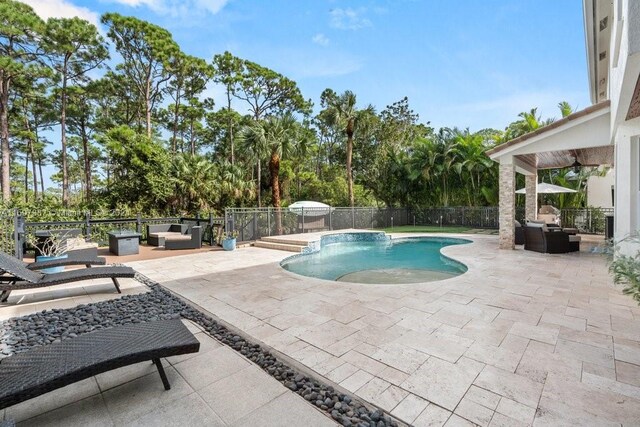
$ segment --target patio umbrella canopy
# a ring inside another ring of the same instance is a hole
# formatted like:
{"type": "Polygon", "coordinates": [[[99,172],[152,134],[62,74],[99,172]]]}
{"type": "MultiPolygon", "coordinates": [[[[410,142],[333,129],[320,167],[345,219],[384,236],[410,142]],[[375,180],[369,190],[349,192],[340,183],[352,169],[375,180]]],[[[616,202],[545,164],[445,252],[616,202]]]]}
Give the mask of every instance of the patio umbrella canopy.
{"type": "MultiPolygon", "coordinates": [[[[537,194],[546,194],[569,193],[576,193],[577,191],[572,189],[552,184],[546,183],[537,183],[537,194]]],[[[525,194],[527,189],[522,188],[516,191],[517,194],[525,194]]]]}
{"type": "Polygon", "coordinates": [[[329,214],[332,209],[329,205],[320,202],[312,201],[297,201],[288,207],[289,211],[298,215],[302,215],[311,217],[316,216],[323,216],[329,214]]]}

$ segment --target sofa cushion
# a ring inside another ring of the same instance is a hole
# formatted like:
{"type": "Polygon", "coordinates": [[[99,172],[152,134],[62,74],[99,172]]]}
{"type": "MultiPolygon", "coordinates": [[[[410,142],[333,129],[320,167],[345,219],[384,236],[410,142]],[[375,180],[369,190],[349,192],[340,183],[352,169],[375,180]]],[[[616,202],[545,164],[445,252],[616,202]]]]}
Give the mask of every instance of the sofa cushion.
{"type": "Polygon", "coordinates": [[[172,233],[171,235],[167,236],[165,236],[165,241],[187,241],[191,240],[191,235],[186,235],[179,233],[172,233]]]}

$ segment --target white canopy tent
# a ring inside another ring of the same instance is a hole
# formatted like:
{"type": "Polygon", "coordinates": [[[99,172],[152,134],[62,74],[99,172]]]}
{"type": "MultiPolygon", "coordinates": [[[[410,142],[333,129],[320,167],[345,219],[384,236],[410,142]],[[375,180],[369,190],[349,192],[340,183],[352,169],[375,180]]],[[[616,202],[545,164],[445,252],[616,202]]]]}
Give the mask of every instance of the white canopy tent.
{"type": "MultiPolygon", "coordinates": [[[[544,183],[538,183],[536,191],[537,194],[548,194],[569,193],[576,193],[577,191],[572,189],[556,185],[542,182],[544,183]]],[[[516,191],[517,194],[526,194],[526,188],[522,188],[516,191]]]]}
{"type": "Polygon", "coordinates": [[[320,202],[312,201],[297,201],[288,207],[289,211],[298,215],[304,215],[306,217],[323,216],[328,214],[334,209],[328,205],[320,202]]]}

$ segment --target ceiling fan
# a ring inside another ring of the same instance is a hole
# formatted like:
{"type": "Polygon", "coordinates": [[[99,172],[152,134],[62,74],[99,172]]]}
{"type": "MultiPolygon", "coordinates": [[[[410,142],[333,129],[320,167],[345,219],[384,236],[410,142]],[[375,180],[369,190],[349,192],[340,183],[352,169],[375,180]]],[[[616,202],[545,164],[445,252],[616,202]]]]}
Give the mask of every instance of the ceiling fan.
{"type": "Polygon", "coordinates": [[[577,158],[577,154],[578,153],[574,152],[574,162],[571,166],[573,169],[574,173],[578,174],[582,165],[578,160],[577,158]]]}

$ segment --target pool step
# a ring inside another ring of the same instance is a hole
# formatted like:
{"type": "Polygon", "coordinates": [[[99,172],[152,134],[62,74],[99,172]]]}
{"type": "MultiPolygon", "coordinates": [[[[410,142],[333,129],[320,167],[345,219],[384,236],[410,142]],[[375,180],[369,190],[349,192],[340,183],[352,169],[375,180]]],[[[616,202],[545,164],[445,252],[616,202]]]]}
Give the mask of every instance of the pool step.
{"type": "Polygon", "coordinates": [[[266,237],[261,237],[260,241],[272,243],[284,244],[291,245],[301,246],[305,247],[308,246],[309,242],[308,240],[299,240],[288,238],[285,236],[270,236],[266,237]]]}
{"type": "Polygon", "coordinates": [[[292,252],[299,253],[306,247],[306,243],[305,246],[296,244],[282,243],[275,242],[262,240],[259,240],[254,243],[254,246],[262,248],[279,250],[292,252]]]}

